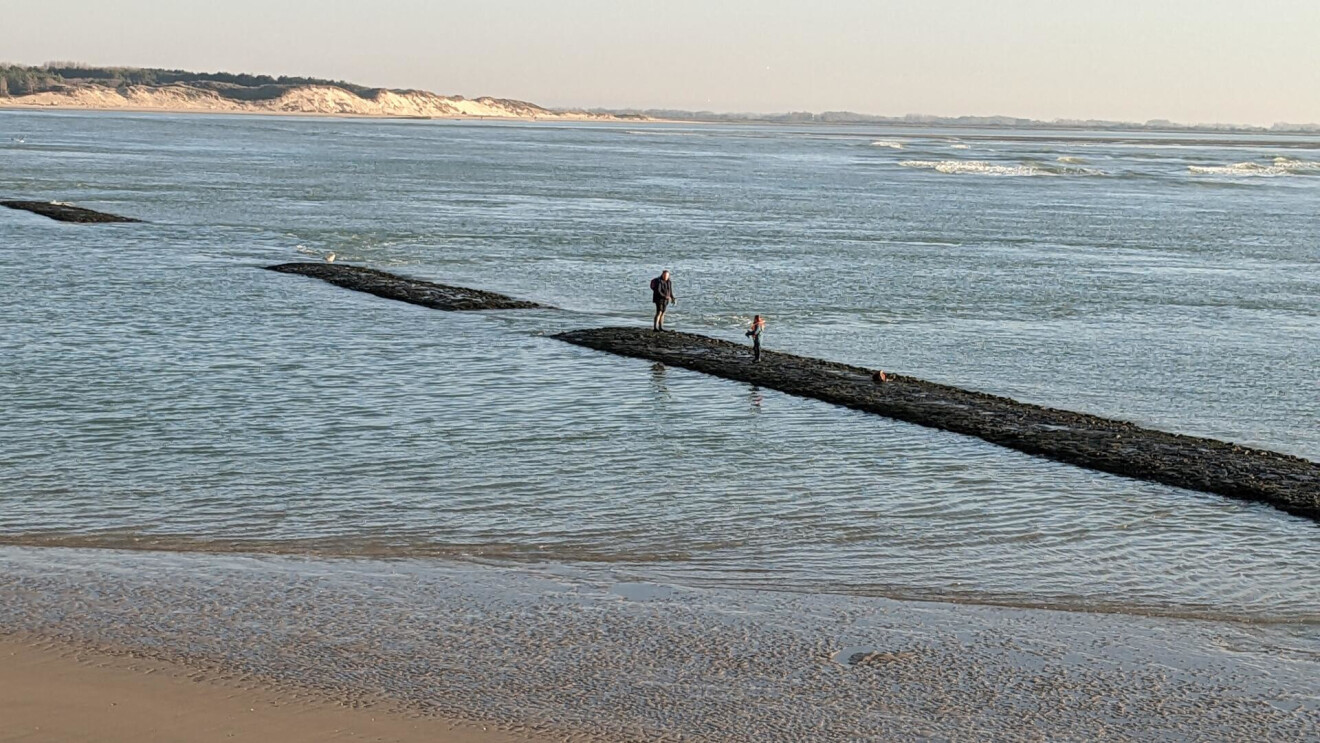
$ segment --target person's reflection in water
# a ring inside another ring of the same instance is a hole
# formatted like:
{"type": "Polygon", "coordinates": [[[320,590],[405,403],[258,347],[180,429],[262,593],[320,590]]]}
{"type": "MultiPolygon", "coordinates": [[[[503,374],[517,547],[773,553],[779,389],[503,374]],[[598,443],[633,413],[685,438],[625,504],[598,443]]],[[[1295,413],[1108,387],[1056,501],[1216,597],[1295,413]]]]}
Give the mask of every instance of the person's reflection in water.
{"type": "Polygon", "coordinates": [[[762,405],[764,398],[763,394],[759,387],[752,385],[749,390],[749,400],[753,413],[759,414],[762,410],[762,405]]]}
{"type": "Polygon", "coordinates": [[[654,362],[651,368],[651,380],[654,391],[658,400],[665,402],[671,401],[672,397],[667,387],[667,367],[662,362],[654,362]]]}

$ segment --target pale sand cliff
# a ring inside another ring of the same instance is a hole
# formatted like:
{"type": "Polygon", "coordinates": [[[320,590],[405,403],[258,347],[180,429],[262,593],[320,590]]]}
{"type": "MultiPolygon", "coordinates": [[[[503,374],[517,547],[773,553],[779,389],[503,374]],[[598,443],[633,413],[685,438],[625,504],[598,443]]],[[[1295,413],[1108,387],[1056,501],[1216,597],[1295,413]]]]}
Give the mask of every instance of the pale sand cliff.
{"type": "Polygon", "coordinates": [[[302,86],[291,89],[274,98],[244,101],[223,97],[214,91],[183,85],[162,86],[131,86],[120,89],[97,86],[85,86],[0,99],[0,108],[39,108],[233,113],[264,113],[398,117],[545,119],[560,120],[611,120],[617,117],[606,114],[552,111],[527,102],[487,97],[468,99],[458,96],[443,96],[424,91],[374,91],[368,98],[331,86],[302,86]]]}
{"type": "Polygon", "coordinates": [[[239,740],[291,743],[329,741],[391,741],[397,743],[532,743],[532,739],[471,725],[368,707],[347,707],[295,689],[229,682],[210,678],[206,672],[158,661],[115,656],[45,642],[38,646],[13,637],[0,639],[0,741],[130,743],[206,743],[239,740]]]}

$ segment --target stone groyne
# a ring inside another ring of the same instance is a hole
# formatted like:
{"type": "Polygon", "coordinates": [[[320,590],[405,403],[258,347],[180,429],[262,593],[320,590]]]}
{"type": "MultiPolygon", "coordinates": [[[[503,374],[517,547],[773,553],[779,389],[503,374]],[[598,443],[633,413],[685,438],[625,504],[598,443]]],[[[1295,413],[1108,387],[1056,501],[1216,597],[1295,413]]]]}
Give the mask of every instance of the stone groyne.
{"type": "Polygon", "coordinates": [[[317,278],[343,288],[369,293],[383,298],[406,302],[440,310],[459,311],[548,308],[542,305],[491,292],[440,284],[401,276],[373,269],[342,264],[298,262],[269,266],[268,270],[317,278]]]}
{"type": "Polygon", "coordinates": [[[12,209],[27,211],[59,221],[75,223],[138,223],[142,220],[99,212],[84,208],[56,202],[26,201],[0,201],[0,205],[12,209]]]}
{"type": "Polygon", "coordinates": [[[857,409],[916,424],[972,436],[1033,455],[1109,473],[1271,505],[1287,512],[1320,521],[1320,462],[1215,440],[1168,433],[1098,416],[1049,408],[900,375],[887,375],[887,382],[876,381],[873,370],[766,350],[759,363],[752,363],[750,347],[699,335],[629,327],[574,330],[553,337],[574,344],[626,356],[637,357],[857,409]]]}

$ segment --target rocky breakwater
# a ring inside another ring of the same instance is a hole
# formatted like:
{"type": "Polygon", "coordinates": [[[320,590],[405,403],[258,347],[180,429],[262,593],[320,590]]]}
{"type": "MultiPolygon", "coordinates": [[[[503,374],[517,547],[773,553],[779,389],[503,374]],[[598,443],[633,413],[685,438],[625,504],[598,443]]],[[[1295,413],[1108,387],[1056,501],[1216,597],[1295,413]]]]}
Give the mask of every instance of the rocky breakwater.
{"type": "Polygon", "coordinates": [[[912,423],[973,436],[1026,453],[1105,472],[1251,501],[1264,502],[1293,514],[1320,521],[1320,462],[1215,440],[1174,434],[1087,414],[1049,408],[900,375],[886,374],[886,381],[877,381],[874,370],[765,350],[759,363],[754,363],[748,346],[698,335],[675,332],[657,333],[645,328],[604,328],[563,332],[553,337],[570,343],[617,354],[646,359],[853,408],[912,423]]]}
{"type": "Polygon", "coordinates": [[[440,284],[401,276],[369,268],[340,264],[299,262],[268,266],[268,270],[317,278],[343,288],[369,293],[383,298],[401,301],[436,309],[455,311],[521,309],[545,308],[547,306],[486,291],[440,284]]]}
{"type": "Polygon", "coordinates": [[[59,221],[75,223],[138,223],[142,221],[137,219],[99,212],[58,202],[26,201],[14,201],[0,201],[0,205],[12,209],[27,211],[59,221]]]}

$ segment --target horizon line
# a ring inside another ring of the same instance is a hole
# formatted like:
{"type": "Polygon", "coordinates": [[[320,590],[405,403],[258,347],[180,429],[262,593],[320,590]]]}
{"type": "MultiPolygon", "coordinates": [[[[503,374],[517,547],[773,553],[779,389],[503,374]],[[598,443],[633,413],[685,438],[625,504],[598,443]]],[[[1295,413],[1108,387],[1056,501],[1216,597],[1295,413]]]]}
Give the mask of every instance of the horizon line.
{"type": "MultiPolygon", "coordinates": [[[[542,107],[552,111],[618,114],[637,114],[658,118],[672,118],[677,114],[694,121],[763,121],[769,123],[899,124],[934,125],[1027,126],[1085,127],[1114,129],[1240,131],[1307,134],[1320,132],[1320,122],[1297,122],[1277,121],[1270,124],[1249,124],[1230,122],[1207,122],[1189,123],[1154,117],[1143,122],[1113,119],[1065,117],[1042,119],[1004,114],[968,114],[946,115],[911,113],[900,115],[879,114],[842,109],[821,111],[797,110],[769,111],[739,111],[656,106],[628,106],[588,105],[542,107]],[[808,117],[804,120],[793,121],[793,117],[808,117]]],[[[216,71],[200,72],[178,68],[125,65],[102,65],[70,60],[52,60],[36,65],[0,61],[0,68],[9,66],[36,69],[66,68],[162,71],[207,74],[245,75],[255,77],[316,79],[323,82],[306,84],[344,85],[397,92],[416,91],[444,97],[467,98],[463,95],[442,93],[421,88],[395,88],[365,85],[348,81],[302,75],[216,71]]],[[[509,98],[505,96],[484,94],[468,100],[487,98],[514,100],[539,106],[536,102],[509,98]]]]}

